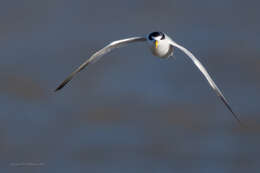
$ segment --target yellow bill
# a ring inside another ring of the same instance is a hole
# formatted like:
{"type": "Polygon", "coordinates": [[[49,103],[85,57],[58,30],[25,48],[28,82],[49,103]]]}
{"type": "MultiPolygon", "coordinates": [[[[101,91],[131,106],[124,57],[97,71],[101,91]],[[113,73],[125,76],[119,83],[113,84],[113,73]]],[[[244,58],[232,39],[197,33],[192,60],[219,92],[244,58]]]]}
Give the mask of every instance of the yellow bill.
{"type": "Polygon", "coordinates": [[[158,46],[158,41],[156,39],[155,44],[155,48],[159,47],[158,46]]]}

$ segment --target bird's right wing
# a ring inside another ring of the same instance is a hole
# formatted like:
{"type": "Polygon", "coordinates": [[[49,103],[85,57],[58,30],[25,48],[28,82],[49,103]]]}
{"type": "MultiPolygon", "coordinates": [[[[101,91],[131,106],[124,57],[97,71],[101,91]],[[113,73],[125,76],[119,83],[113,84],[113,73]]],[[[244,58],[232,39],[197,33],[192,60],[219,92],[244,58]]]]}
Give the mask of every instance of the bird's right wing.
{"type": "Polygon", "coordinates": [[[57,91],[63,88],[77,73],[84,69],[87,65],[97,62],[100,58],[114,49],[117,48],[127,45],[130,43],[137,42],[142,42],[146,41],[146,38],[144,37],[133,37],[129,38],[120,40],[114,41],[109,44],[102,49],[95,53],[87,60],[82,64],[66,78],[55,90],[56,91],[57,91]]]}

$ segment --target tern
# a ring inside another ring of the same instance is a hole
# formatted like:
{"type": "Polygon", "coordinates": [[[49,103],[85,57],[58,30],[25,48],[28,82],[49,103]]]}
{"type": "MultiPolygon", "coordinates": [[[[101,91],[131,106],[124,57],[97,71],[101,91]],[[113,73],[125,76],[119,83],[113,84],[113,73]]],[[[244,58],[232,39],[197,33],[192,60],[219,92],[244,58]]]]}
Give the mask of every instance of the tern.
{"type": "Polygon", "coordinates": [[[132,43],[141,42],[147,42],[150,49],[153,55],[158,57],[161,58],[167,58],[172,56],[173,55],[174,47],[179,49],[185,53],[201,72],[207,80],[209,84],[213,89],[217,95],[222,101],[232,114],[237,121],[241,124],[241,122],[237,115],[234,112],[224,96],[211,77],[205,68],[195,56],[188,50],[174,41],[166,34],[162,32],[151,32],[153,33],[149,33],[146,37],[132,37],[115,41],[112,42],[100,50],[95,53],[87,60],[82,64],[65,79],[55,90],[56,91],[57,91],[63,88],[75,75],[86,67],[90,64],[92,64],[96,62],[103,56],[116,48],[121,48],[119,47],[125,46],[132,43]]]}

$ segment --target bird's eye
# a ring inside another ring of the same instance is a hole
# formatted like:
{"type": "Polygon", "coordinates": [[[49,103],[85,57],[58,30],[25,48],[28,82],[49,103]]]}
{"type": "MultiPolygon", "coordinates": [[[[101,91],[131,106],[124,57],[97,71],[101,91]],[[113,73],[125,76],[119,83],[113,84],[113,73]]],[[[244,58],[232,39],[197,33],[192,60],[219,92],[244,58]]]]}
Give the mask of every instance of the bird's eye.
{"type": "Polygon", "coordinates": [[[162,35],[161,40],[165,39],[165,34],[161,33],[162,35]]]}
{"type": "Polygon", "coordinates": [[[148,38],[150,39],[148,40],[153,40],[151,33],[148,38]]]}

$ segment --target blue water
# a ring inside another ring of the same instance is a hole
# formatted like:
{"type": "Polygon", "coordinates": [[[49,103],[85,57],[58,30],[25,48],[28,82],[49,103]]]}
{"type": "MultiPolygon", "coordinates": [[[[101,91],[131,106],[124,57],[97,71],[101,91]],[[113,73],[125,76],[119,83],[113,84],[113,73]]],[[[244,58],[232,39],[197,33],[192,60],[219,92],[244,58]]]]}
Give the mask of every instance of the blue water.
{"type": "Polygon", "coordinates": [[[0,112],[0,172],[97,172],[126,173],[131,172],[150,173],[195,172],[202,173],[259,172],[260,118],[259,119],[260,83],[258,78],[260,62],[259,15],[259,1],[230,0],[212,1],[199,0],[195,1],[180,1],[174,0],[152,1],[82,1],[39,1],[27,0],[25,1],[5,1],[0,8],[0,55],[1,59],[0,112]],[[216,96],[201,74],[181,51],[175,51],[174,58],[162,60],[152,56],[145,44],[139,43],[111,52],[100,61],[79,74],[61,92],[52,92],[63,79],[94,52],[114,40],[138,35],[142,36],[154,30],[164,31],[176,41],[192,51],[205,66],[247,128],[241,128],[224,105],[216,96]]]}

